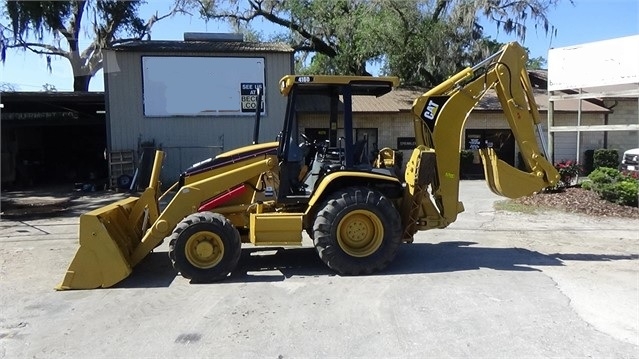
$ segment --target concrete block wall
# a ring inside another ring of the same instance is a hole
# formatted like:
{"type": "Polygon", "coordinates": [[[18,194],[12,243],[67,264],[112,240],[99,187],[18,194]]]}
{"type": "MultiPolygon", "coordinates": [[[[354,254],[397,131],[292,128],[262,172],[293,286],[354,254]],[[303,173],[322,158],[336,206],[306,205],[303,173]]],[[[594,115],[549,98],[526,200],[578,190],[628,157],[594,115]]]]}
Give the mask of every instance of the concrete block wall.
{"type": "MultiPolygon", "coordinates": [[[[354,119],[353,128],[378,128],[378,148],[389,147],[394,149],[397,148],[397,137],[415,137],[412,113],[407,112],[399,112],[395,113],[377,113],[355,114],[354,119]]],[[[464,134],[466,129],[503,129],[510,128],[502,112],[472,112],[466,123],[462,135],[464,134]]],[[[317,114],[304,114],[300,120],[300,132],[303,132],[305,128],[322,128],[327,127],[328,123],[327,115],[317,114]]],[[[405,162],[411,154],[412,150],[403,150],[405,162]]],[[[338,127],[343,129],[341,118],[338,122],[338,127]]],[[[343,131],[338,131],[339,135],[343,135],[343,131]]],[[[462,145],[465,139],[462,136],[462,145]]]]}
{"type": "MultiPolygon", "coordinates": [[[[387,147],[395,148],[397,144],[397,137],[410,137],[414,136],[412,117],[407,113],[398,113],[389,114],[385,113],[358,114],[354,117],[353,124],[353,128],[378,128],[378,148],[387,147]]],[[[300,125],[300,132],[303,132],[305,128],[324,128],[328,126],[328,119],[327,115],[317,114],[306,114],[301,116],[300,125]]],[[[343,123],[340,117],[338,120],[338,127],[343,130],[343,123]]],[[[343,131],[337,131],[342,135],[343,131]]]]}
{"type": "MultiPolygon", "coordinates": [[[[397,148],[397,137],[414,137],[414,133],[412,113],[407,112],[399,112],[395,113],[359,113],[354,116],[354,128],[378,128],[378,148],[388,147],[397,148]]],[[[466,129],[505,129],[509,127],[505,117],[501,112],[476,112],[471,113],[464,127],[464,134],[466,129]]],[[[555,161],[577,159],[577,132],[572,132],[555,132],[554,151],[555,161]]],[[[620,153],[629,148],[639,147],[639,134],[635,131],[609,131],[608,136],[608,148],[619,149],[620,153]]],[[[609,124],[637,123],[637,100],[633,101],[620,101],[615,108],[615,113],[609,115],[609,124]]],[[[582,162],[585,150],[604,148],[604,132],[580,132],[580,141],[579,157],[582,162]]],[[[306,128],[325,128],[328,124],[327,114],[303,114],[300,121],[301,133],[306,128]]],[[[577,125],[577,113],[555,112],[555,126],[562,126],[577,125]]],[[[600,113],[582,113],[581,125],[603,125],[605,120],[605,115],[600,113]]],[[[547,116],[545,112],[541,114],[544,141],[547,140],[547,116]]],[[[404,149],[404,160],[407,161],[412,151],[404,149]]],[[[339,128],[343,128],[341,120],[337,123],[339,128]]],[[[341,137],[344,131],[339,131],[341,137]]]]}
{"type": "MultiPolygon", "coordinates": [[[[639,100],[635,98],[633,99],[624,99],[616,100],[616,105],[612,109],[613,113],[609,114],[608,119],[609,124],[639,124],[639,100]]],[[[615,149],[619,151],[620,156],[628,149],[639,147],[639,131],[612,131],[608,133],[608,148],[615,149]]]]}

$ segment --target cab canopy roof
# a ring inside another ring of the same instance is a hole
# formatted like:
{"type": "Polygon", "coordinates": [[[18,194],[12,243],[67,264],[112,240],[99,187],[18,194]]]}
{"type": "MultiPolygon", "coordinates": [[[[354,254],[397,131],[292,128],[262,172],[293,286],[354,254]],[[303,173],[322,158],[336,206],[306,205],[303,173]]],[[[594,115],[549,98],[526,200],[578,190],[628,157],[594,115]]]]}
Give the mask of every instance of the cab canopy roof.
{"type": "Polygon", "coordinates": [[[286,75],[280,81],[280,91],[285,97],[289,94],[294,85],[309,92],[323,92],[331,88],[349,85],[351,91],[351,95],[358,96],[365,95],[376,96],[378,97],[390,92],[393,88],[399,85],[399,78],[395,77],[346,76],[321,75],[286,75]]]}

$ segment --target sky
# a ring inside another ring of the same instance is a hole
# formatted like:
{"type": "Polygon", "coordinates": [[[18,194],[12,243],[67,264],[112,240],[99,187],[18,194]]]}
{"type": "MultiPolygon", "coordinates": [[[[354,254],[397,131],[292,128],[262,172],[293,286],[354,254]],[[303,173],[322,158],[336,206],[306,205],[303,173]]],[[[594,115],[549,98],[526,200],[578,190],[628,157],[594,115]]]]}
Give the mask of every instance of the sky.
{"type": "MultiPolygon", "coordinates": [[[[548,15],[551,24],[557,29],[556,36],[547,35],[543,28],[535,29],[532,23],[528,25],[528,31],[522,45],[530,49],[530,56],[548,58],[549,49],[593,42],[634,35],[639,35],[639,0],[574,0],[574,4],[567,0],[563,0],[561,4],[549,10],[548,15]]],[[[53,58],[51,72],[48,71],[45,58],[28,52],[9,50],[5,64],[0,64],[0,83],[10,83],[17,91],[42,91],[45,84],[53,85],[59,91],[71,91],[73,81],[71,69],[66,59],[53,58]]],[[[222,24],[206,22],[195,17],[180,16],[163,20],[155,24],[152,30],[152,40],[183,40],[183,32],[229,32],[228,27],[222,24]]],[[[517,40],[514,36],[499,32],[494,24],[483,22],[485,35],[503,43],[517,40]]],[[[142,18],[148,18],[156,9],[161,14],[163,9],[169,9],[170,0],[150,0],[141,13],[142,18]]],[[[102,71],[91,80],[90,91],[103,91],[102,71]]],[[[269,25],[260,29],[267,35],[269,25]]]]}

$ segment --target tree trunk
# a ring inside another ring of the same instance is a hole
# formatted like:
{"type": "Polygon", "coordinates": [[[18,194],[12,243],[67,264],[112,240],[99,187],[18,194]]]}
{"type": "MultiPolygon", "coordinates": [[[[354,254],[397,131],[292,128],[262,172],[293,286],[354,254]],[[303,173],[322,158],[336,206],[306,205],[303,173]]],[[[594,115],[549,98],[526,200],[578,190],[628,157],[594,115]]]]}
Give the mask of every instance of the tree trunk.
{"type": "Polygon", "coordinates": [[[74,92],[84,92],[89,91],[89,84],[92,77],[91,75],[82,75],[78,76],[74,76],[74,80],[73,89],[74,92]]]}

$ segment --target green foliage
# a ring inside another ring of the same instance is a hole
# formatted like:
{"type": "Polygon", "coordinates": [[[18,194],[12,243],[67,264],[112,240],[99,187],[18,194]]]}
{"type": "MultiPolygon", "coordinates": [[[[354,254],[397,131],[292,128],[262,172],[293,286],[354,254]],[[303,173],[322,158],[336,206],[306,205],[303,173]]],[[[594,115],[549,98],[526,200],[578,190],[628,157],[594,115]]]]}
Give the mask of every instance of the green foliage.
{"type": "Polygon", "coordinates": [[[595,169],[601,167],[618,168],[619,164],[620,164],[618,151],[614,149],[598,149],[594,151],[593,162],[593,166],[595,169]]]}
{"type": "Polygon", "coordinates": [[[51,71],[51,60],[53,56],[65,57],[70,63],[74,78],[74,91],[87,91],[91,77],[102,68],[102,50],[106,47],[122,41],[131,40],[140,40],[150,34],[150,30],[154,23],[179,11],[183,0],[176,0],[175,7],[167,14],[161,16],[155,15],[145,21],[138,16],[140,6],[146,2],[139,0],[126,1],[112,0],[64,1],[20,1],[4,0],[2,4],[5,16],[2,20],[11,25],[0,23],[0,60],[4,63],[8,49],[25,50],[45,57],[47,66],[51,71]],[[90,38],[90,44],[83,49],[80,48],[80,39],[84,36],[90,38]],[[44,36],[51,35],[51,41],[44,36]]]}
{"type": "Polygon", "coordinates": [[[637,206],[637,202],[639,191],[639,182],[630,180],[624,180],[614,183],[602,184],[599,189],[600,196],[605,200],[622,205],[637,206]]]}
{"type": "Polygon", "coordinates": [[[629,175],[624,174],[616,169],[607,167],[602,167],[595,169],[588,177],[588,181],[582,182],[582,188],[597,192],[601,198],[611,202],[623,205],[636,206],[638,205],[637,201],[639,193],[639,180],[629,175]]]}
{"type": "Polygon", "coordinates": [[[477,62],[499,49],[502,44],[487,38],[482,38],[482,33],[480,29],[470,26],[465,26],[453,21],[433,20],[431,13],[421,12],[417,9],[395,9],[396,13],[389,12],[389,22],[393,24],[390,31],[384,34],[382,40],[385,63],[382,69],[384,74],[399,76],[404,85],[434,86],[460,70],[477,62]],[[407,17],[406,13],[413,13],[407,17]]]}
{"type": "Polygon", "coordinates": [[[547,62],[545,58],[540,56],[539,57],[533,58],[529,58],[526,65],[527,69],[532,70],[537,69],[545,69],[547,64],[547,62]]]}
{"type": "Polygon", "coordinates": [[[616,182],[622,178],[621,172],[613,168],[605,167],[599,167],[592,172],[587,178],[596,184],[608,184],[616,182]]]}
{"type": "Polygon", "coordinates": [[[462,150],[460,153],[460,162],[462,166],[472,164],[474,159],[474,151],[470,150],[462,150]]]}
{"type": "Polygon", "coordinates": [[[639,182],[634,180],[623,180],[614,184],[613,192],[616,197],[612,201],[622,205],[637,206],[638,197],[639,193],[639,182]]]}
{"type": "Polygon", "coordinates": [[[302,73],[368,75],[368,65],[374,63],[381,64],[383,74],[399,76],[406,85],[436,85],[455,72],[484,58],[502,45],[483,36],[483,29],[479,24],[479,15],[486,18],[507,34],[515,34],[519,40],[525,40],[526,24],[541,25],[547,34],[552,28],[547,19],[547,12],[560,0],[527,0],[515,1],[493,0],[330,0],[294,0],[242,1],[186,0],[196,4],[201,14],[209,19],[226,20],[233,24],[251,22],[257,19],[262,19],[281,26],[285,34],[272,37],[279,40],[286,39],[296,51],[296,70],[302,73]]]}

